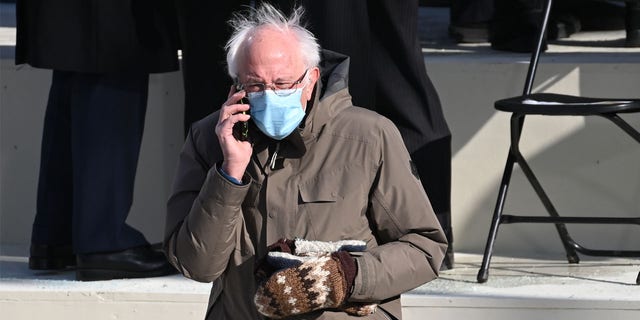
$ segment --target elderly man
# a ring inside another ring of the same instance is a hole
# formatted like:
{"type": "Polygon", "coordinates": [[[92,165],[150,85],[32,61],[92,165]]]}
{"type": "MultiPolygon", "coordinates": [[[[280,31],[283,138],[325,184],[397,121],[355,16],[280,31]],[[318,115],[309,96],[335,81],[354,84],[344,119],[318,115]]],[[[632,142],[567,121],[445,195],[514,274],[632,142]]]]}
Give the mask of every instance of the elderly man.
{"type": "Polygon", "coordinates": [[[201,282],[213,282],[207,319],[258,319],[262,317],[308,319],[401,319],[400,294],[436,278],[447,246],[446,238],[436,218],[398,131],[389,120],[375,113],[352,105],[347,86],[348,58],[334,53],[321,52],[314,36],[299,24],[303,8],[296,8],[288,18],[267,3],[257,9],[235,17],[231,24],[235,31],[226,46],[229,74],[237,81],[220,110],[193,125],[185,142],[168,206],[165,247],[170,262],[187,277],[201,282]]]}

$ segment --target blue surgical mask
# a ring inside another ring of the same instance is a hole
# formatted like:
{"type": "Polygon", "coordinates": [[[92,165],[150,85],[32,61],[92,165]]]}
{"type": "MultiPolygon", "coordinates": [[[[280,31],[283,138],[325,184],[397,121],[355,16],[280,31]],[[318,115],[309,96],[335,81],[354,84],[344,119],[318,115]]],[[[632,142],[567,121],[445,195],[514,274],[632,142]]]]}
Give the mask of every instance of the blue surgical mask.
{"type": "Polygon", "coordinates": [[[280,90],[278,95],[272,90],[268,89],[260,92],[251,92],[247,94],[251,108],[251,118],[259,129],[266,135],[277,140],[281,140],[286,137],[297,128],[305,115],[301,102],[302,92],[302,88],[293,89],[280,90]]]}

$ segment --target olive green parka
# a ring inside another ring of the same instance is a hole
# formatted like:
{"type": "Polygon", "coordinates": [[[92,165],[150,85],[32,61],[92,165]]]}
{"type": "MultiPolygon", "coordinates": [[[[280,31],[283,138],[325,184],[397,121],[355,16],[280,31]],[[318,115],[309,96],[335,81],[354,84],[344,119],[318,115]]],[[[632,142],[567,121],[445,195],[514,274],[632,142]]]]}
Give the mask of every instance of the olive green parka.
{"type": "Polygon", "coordinates": [[[321,77],[316,86],[312,105],[307,105],[307,115],[299,129],[282,141],[270,140],[255,130],[250,132],[254,143],[254,152],[243,179],[244,185],[237,185],[224,178],[217,169],[223,158],[214,130],[218,117],[216,112],[193,125],[182,150],[168,206],[164,248],[171,263],[188,278],[203,282],[213,282],[206,319],[260,319],[253,302],[257,284],[253,274],[256,261],[267,253],[266,247],[281,238],[332,241],[351,239],[364,240],[367,244],[367,251],[354,254],[358,268],[350,301],[373,302],[380,303],[377,311],[369,317],[356,317],[334,310],[324,310],[303,315],[295,319],[401,319],[400,294],[436,278],[447,246],[446,239],[414,169],[397,128],[387,119],[371,111],[353,106],[347,89],[348,57],[323,50],[321,77]]]}

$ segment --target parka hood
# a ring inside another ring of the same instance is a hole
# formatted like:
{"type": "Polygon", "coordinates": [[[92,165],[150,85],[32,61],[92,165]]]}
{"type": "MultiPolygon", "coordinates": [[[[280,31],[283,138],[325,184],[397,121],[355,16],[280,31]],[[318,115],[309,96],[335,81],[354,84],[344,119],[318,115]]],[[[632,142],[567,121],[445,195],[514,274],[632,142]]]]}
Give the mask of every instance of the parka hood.
{"type": "Polygon", "coordinates": [[[320,78],[316,85],[312,99],[314,101],[308,107],[307,113],[301,133],[304,137],[308,132],[312,135],[316,135],[328,121],[345,108],[351,106],[351,97],[348,90],[349,57],[339,53],[328,50],[321,50],[320,74],[320,78]]]}

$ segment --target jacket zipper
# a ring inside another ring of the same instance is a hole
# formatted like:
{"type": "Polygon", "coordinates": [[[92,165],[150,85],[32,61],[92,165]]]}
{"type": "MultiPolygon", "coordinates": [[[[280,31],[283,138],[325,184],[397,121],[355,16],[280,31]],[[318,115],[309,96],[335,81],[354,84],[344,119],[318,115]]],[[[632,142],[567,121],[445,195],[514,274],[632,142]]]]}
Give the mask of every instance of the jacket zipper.
{"type": "Polygon", "coordinates": [[[275,151],[274,152],[271,158],[270,162],[270,166],[271,170],[275,170],[275,164],[278,152],[279,152],[280,147],[280,143],[279,141],[276,145],[275,151]]]}

